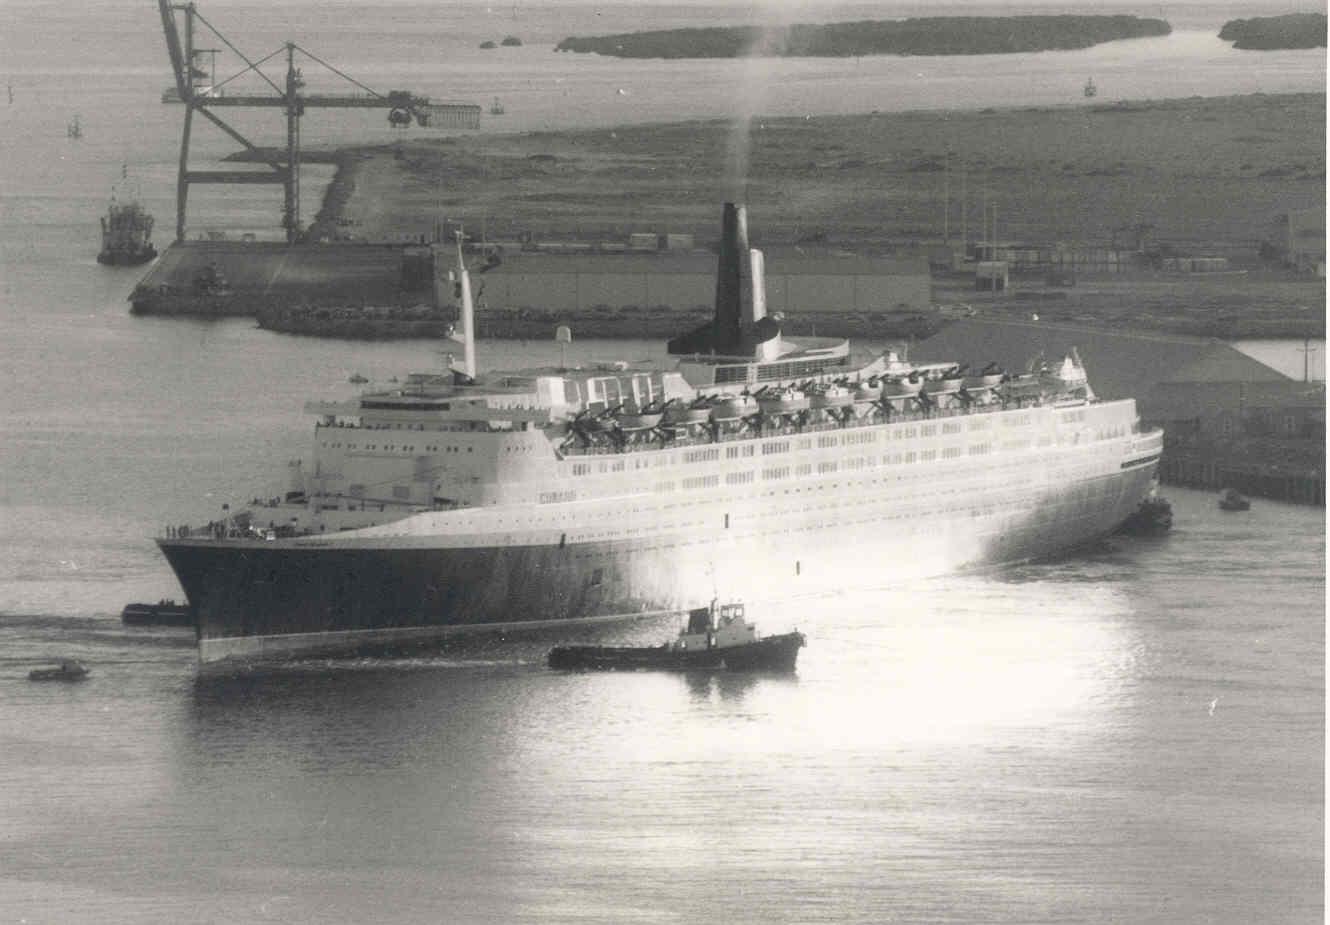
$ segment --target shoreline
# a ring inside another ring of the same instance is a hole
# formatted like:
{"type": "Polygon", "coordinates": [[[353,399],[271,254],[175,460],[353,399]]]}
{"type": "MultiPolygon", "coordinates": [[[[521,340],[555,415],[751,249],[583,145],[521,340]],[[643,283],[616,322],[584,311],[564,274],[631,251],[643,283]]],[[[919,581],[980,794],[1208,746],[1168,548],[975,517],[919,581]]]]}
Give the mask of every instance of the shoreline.
{"type": "Polygon", "coordinates": [[[744,26],[693,27],[588,36],[570,36],[555,44],[555,52],[590,53],[610,57],[642,59],[688,59],[762,57],[853,57],[873,55],[938,56],[1031,53],[1089,48],[1109,42],[1167,35],[1173,30],[1166,20],[1123,15],[1063,14],[1059,15],[952,16],[783,25],[776,27],[744,26]]]}

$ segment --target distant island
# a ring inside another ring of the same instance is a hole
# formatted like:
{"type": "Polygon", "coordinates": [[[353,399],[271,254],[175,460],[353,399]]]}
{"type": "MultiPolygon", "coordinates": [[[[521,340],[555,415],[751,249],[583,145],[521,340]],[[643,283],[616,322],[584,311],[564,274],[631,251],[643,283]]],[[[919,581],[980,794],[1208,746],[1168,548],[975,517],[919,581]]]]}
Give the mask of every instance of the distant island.
{"type": "Polygon", "coordinates": [[[1232,20],[1224,24],[1219,34],[1220,39],[1233,42],[1236,49],[1251,50],[1276,50],[1327,47],[1327,15],[1320,13],[1296,13],[1279,16],[1232,20]]]}
{"type": "Polygon", "coordinates": [[[786,28],[768,29],[752,26],[677,29],[590,37],[566,37],[554,50],[628,58],[729,58],[746,56],[837,57],[876,55],[978,55],[1080,49],[1111,41],[1170,34],[1171,26],[1164,20],[1121,15],[1052,15],[997,17],[933,17],[898,20],[793,25],[786,28]]]}

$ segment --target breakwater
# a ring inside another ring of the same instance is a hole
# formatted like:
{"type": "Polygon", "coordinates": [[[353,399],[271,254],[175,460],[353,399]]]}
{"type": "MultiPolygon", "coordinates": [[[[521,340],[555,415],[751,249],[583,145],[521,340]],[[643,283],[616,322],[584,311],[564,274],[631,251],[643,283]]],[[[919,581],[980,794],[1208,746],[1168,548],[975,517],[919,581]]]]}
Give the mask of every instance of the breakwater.
{"type": "Polygon", "coordinates": [[[629,58],[731,58],[751,55],[801,57],[847,57],[873,55],[981,55],[1080,49],[1111,41],[1170,34],[1172,28],[1165,20],[1122,15],[1107,16],[1052,15],[1048,16],[978,17],[935,17],[822,24],[800,24],[775,28],[748,26],[672,29],[588,37],[569,37],[558,43],[556,50],[629,58]]]}
{"type": "Polygon", "coordinates": [[[1205,454],[1168,447],[1160,463],[1160,479],[1162,483],[1214,491],[1234,488],[1248,495],[1324,507],[1325,503],[1325,472],[1309,469],[1291,471],[1276,464],[1205,454]]]}
{"type": "Polygon", "coordinates": [[[319,245],[245,241],[190,241],[173,243],[129,295],[133,313],[214,317],[254,315],[283,306],[409,305],[430,297],[429,286],[404,264],[406,253],[402,245],[332,244],[319,245]]]}

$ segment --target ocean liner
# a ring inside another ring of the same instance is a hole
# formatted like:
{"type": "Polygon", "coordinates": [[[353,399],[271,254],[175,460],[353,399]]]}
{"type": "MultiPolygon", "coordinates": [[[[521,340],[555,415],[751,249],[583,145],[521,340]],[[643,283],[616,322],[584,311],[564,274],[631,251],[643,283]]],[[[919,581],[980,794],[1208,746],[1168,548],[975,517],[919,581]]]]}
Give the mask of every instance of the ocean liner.
{"type": "Polygon", "coordinates": [[[547,368],[477,374],[470,283],[458,246],[458,269],[436,285],[459,293],[463,361],[448,374],[416,374],[390,389],[369,390],[354,402],[316,402],[313,466],[295,465],[293,486],[284,496],[259,500],[203,527],[171,527],[157,541],[189,597],[202,662],[393,647],[475,630],[499,631],[702,606],[717,593],[753,599],[887,585],[895,577],[1050,556],[1111,532],[1136,509],[1150,488],[1161,450],[1162,432],[1142,430],[1133,400],[1097,401],[1076,355],[1014,375],[991,367],[972,373],[949,363],[910,364],[891,352],[856,360],[844,339],[782,337],[780,316],[766,313],[762,252],[749,248],[743,207],[725,204],[713,320],[669,342],[672,364],[547,368]]]}

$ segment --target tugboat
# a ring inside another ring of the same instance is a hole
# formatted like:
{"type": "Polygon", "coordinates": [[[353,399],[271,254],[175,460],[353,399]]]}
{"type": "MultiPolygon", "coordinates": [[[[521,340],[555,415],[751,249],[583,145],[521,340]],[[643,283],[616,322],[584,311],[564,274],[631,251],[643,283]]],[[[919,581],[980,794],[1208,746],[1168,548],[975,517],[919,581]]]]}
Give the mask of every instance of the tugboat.
{"type": "Polygon", "coordinates": [[[1146,498],[1142,500],[1139,506],[1117,529],[1116,533],[1140,536],[1155,536],[1164,534],[1171,530],[1173,520],[1171,504],[1157,493],[1153,487],[1146,498]]]}
{"type": "Polygon", "coordinates": [[[1235,489],[1231,488],[1226,488],[1220,495],[1218,502],[1219,508],[1226,511],[1245,511],[1250,509],[1250,501],[1235,489]]]}
{"type": "Polygon", "coordinates": [[[58,666],[31,670],[27,678],[32,681],[79,681],[85,679],[89,672],[83,664],[74,659],[62,659],[58,666]]]}
{"type": "Polygon", "coordinates": [[[125,625],[148,626],[193,626],[193,613],[188,604],[177,604],[174,600],[163,599],[155,604],[139,603],[132,603],[125,606],[120,617],[125,625]]]}
{"type": "Polygon", "coordinates": [[[121,205],[113,198],[108,210],[108,214],[101,219],[102,233],[102,247],[97,257],[98,262],[105,265],[130,266],[145,263],[158,255],[150,239],[154,220],[134,199],[121,205]]]}
{"type": "Polygon", "coordinates": [[[548,667],[567,670],[631,670],[648,669],[681,671],[725,669],[743,671],[793,672],[799,649],[805,645],[805,636],[796,632],[760,638],[754,625],[745,620],[743,603],[719,605],[714,600],[710,606],[689,611],[689,619],[676,640],[653,647],[611,647],[584,645],[555,647],[548,655],[548,667]]]}

